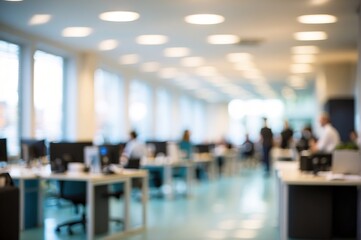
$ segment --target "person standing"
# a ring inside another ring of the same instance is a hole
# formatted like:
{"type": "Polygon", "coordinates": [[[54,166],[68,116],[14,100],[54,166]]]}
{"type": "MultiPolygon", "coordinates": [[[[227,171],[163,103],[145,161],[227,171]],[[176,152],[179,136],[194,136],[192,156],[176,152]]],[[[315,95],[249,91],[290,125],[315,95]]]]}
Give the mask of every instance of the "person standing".
{"type": "Polygon", "coordinates": [[[193,146],[191,142],[190,137],[191,134],[189,130],[187,129],[185,130],[184,130],[181,141],[178,143],[179,147],[180,150],[182,154],[182,158],[183,158],[187,160],[192,160],[193,148],[193,146]]]}
{"type": "Polygon", "coordinates": [[[264,164],[265,168],[265,174],[268,176],[270,173],[270,164],[271,159],[270,155],[273,145],[273,134],[272,130],[268,127],[267,120],[267,118],[263,118],[264,124],[264,125],[261,129],[260,133],[262,148],[262,163],[264,164]]]}
{"type": "Polygon", "coordinates": [[[286,122],[285,120],[284,124],[284,128],[281,133],[281,146],[279,146],[283,149],[287,149],[291,148],[292,141],[293,137],[293,131],[290,127],[287,120],[286,122]]]}

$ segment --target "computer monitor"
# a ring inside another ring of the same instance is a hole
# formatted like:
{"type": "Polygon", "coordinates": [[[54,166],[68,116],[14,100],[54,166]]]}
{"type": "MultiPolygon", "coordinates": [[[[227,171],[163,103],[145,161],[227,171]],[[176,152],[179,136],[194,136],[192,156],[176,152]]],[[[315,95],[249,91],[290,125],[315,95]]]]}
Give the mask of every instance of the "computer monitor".
{"type": "Polygon", "coordinates": [[[27,161],[43,157],[47,155],[47,148],[45,143],[45,139],[22,139],[20,140],[21,152],[21,159],[27,161]]]}
{"type": "Polygon", "coordinates": [[[124,149],[125,145],[125,143],[121,143],[117,144],[107,144],[99,145],[99,152],[101,159],[107,158],[109,164],[119,164],[119,159],[124,149]]]}
{"type": "Polygon", "coordinates": [[[6,138],[1,138],[0,141],[0,161],[8,161],[7,146],[7,142],[6,138]]]}
{"type": "Polygon", "coordinates": [[[210,153],[212,149],[213,147],[214,149],[214,145],[210,144],[198,144],[194,145],[195,152],[200,153],[210,153]]]}
{"type": "Polygon", "coordinates": [[[148,148],[152,148],[153,153],[154,157],[161,155],[167,156],[167,142],[165,141],[146,141],[146,144],[148,148]]]}
{"type": "Polygon", "coordinates": [[[55,172],[63,172],[67,170],[67,166],[69,162],[79,162],[84,163],[84,148],[87,146],[91,146],[94,144],[91,142],[85,141],[87,142],[51,142],[49,146],[50,158],[51,170],[55,172]]]}

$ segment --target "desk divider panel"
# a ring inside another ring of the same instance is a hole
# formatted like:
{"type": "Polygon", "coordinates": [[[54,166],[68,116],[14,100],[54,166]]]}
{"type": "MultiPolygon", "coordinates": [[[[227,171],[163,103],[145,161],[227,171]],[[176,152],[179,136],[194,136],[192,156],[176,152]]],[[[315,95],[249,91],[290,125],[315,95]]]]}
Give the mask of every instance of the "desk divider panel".
{"type": "Polygon", "coordinates": [[[289,225],[288,232],[290,238],[311,239],[331,239],[332,233],[332,187],[322,186],[303,186],[289,185],[289,206],[288,213],[289,225]]]}

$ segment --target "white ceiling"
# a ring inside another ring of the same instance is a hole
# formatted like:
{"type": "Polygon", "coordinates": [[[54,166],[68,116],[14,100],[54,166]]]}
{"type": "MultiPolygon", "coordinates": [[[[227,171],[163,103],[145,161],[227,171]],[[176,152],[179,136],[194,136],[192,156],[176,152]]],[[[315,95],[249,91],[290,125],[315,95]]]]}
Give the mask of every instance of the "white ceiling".
{"type": "MultiPolygon", "coordinates": [[[[273,98],[282,96],[281,89],[288,84],[292,62],[291,47],[303,45],[314,45],[320,47],[320,52],[316,56],[316,61],[313,65],[314,69],[326,62],[357,61],[358,15],[359,0],[185,0],[181,1],[163,0],[74,0],[70,1],[48,0],[25,0],[20,2],[0,1],[0,27],[8,26],[82,51],[95,51],[106,58],[118,62],[121,56],[127,54],[139,54],[140,62],[126,67],[139,70],[142,63],[153,61],[159,62],[162,68],[177,68],[178,75],[177,79],[161,79],[178,85],[185,82],[189,85],[203,91],[190,90],[196,95],[216,101],[234,98],[273,98]],[[195,68],[180,65],[181,58],[164,57],[163,50],[168,47],[186,47],[190,49],[190,56],[199,56],[205,59],[203,66],[216,67],[217,73],[215,78],[200,76],[195,68]],[[234,70],[234,64],[226,60],[226,55],[235,52],[244,52],[253,54],[254,63],[262,74],[261,80],[245,78],[243,71],[234,70]],[[258,39],[262,42],[255,45],[240,44],[226,45],[211,45],[205,41],[210,34],[235,34],[242,38],[258,39]],[[106,22],[99,19],[99,13],[117,10],[134,11],[140,14],[140,18],[133,22],[106,22]],[[211,13],[225,16],[224,23],[213,25],[192,25],[184,21],[185,16],[199,13],[211,13]],[[332,14],[338,18],[337,23],[312,25],[298,23],[297,17],[306,14],[332,14]],[[166,44],[154,46],[140,45],[135,42],[135,38],[143,34],[160,34],[168,36],[169,40],[166,44]],[[93,31],[90,36],[83,38],[65,38],[61,36],[62,29],[72,26],[92,27],[93,31]],[[293,34],[300,31],[324,31],[329,35],[327,40],[302,42],[294,39],[293,34]],[[29,21],[34,14],[48,14],[52,16],[47,24],[29,26],[29,21]],[[100,42],[107,39],[115,39],[120,42],[116,49],[108,51],[97,50],[100,42]],[[266,90],[258,86],[269,86],[266,90]],[[224,89],[225,83],[230,85],[224,89]]],[[[313,72],[301,75],[306,78],[308,89],[312,88],[313,72]]],[[[151,77],[160,79],[159,72],[148,73],[151,77]]],[[[294,90],[296,94],[303,94],[306,90],[294,90]]]]}

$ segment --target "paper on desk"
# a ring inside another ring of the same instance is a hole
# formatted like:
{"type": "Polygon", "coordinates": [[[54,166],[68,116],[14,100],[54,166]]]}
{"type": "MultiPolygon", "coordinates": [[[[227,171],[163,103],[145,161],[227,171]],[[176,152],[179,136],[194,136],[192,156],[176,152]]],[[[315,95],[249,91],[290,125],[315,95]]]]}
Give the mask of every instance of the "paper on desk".
{"type": "Polygon", "coordinates": [[[359,175],[340,174],[336,174],[331,172],[332,173],[329,173],[326,177],[327,180],[361,180],[361,176],[359,175]]]}

